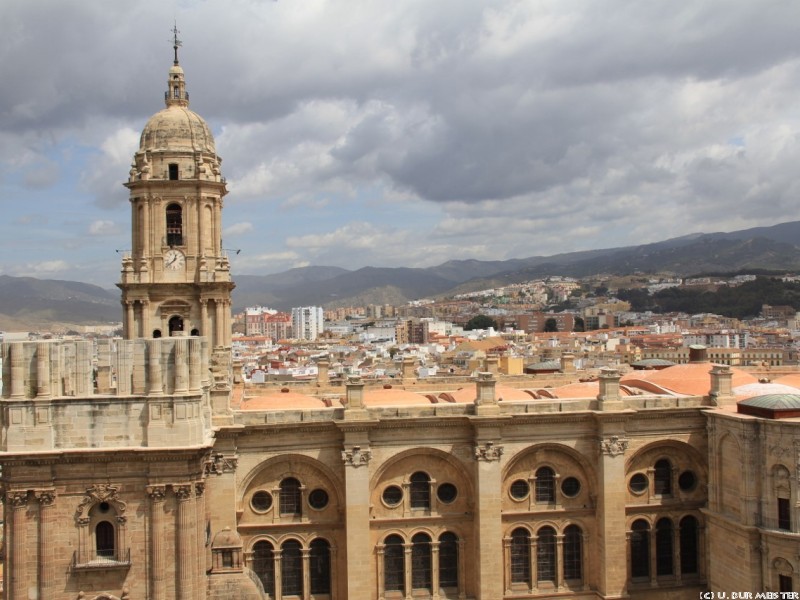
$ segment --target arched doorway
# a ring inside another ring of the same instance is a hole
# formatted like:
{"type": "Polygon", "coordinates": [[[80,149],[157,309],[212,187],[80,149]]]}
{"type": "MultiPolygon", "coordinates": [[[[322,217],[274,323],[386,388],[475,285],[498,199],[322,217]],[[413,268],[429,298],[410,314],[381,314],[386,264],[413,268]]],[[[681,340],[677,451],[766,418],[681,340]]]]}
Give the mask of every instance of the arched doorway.
{"type": "Polygon", "coordinates": [[[175,315],[170,318],[168,323],[169,329],[169,335],[172,336],[177,332],[183,332],[184,328],[184,322],[182,317],[175,315]]]}

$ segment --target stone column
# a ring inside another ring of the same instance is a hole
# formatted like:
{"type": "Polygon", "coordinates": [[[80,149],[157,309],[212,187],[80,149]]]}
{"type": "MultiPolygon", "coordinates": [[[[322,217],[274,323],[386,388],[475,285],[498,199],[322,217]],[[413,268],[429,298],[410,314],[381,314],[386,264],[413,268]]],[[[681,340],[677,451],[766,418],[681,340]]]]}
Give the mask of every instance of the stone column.
{"type": "Polygon", "coordinates": [[[206,510],[205,481],[195,482],[195,503],[196,525],[195,549],[196,559],[195,571],[197,575],[196,579],[198,588],[196,592],[197,597],[201,599],[206,597],[205,586],[205,574],[207,570],[207,556],[205,543],[206,535],[206,510]]]}
{"type": "Polygon", "coordinates": [[[152,336],[151,326],[150,319],[150,301],[145,299],[140,301],[142,329],[141,333],[142,337],[148,338],[152,336]]]}
{"type": "Polygon", "coordinates": [[[37,359],[37,389],[36,398],[51,398],[50,373],[50,344],[47,342],[38,342],[36,351],[37,359]]]}
{"type": "Polygon", "coordinates": [[[200,392],[202,385],[201,360],[202,343],[200,338],[194,337],[189,338],[188,348],[189,350],[189,392],[200,392]]]}
{"type": "Polygon", "coordinates": [[[123,303],[125,307],[124,335],[126,339],[131,339],[136,337],[136,333],[134,323],[134,310],[133,301],[128,300],[123,303]]]}
{"type": "Polygon", "coordinates": [[[599,455],[598,460],[598,521],[597,560],[599,592],[610,598],[622,597],[626,595],[627,565],[619,560],[620,550],[626,546],[626,520],[625,505],[626,493],[625,470],[625,452],[628,446],[628,439],[624,437],[622,417],[612,419],[605,418],[599,425],[600,435],[598,442],[599,455]]]}
{"type": "Polygon", "coordinates": [[[147,347],[148,375],[148,386],[147,395],[152,396],[159,396],[163,394],[163,387],[161,361],[161,339],[148,339],[146,343],[147,347]]]}
{"type": "Polygon", "coordinates": [[[185,394],[189,388],[189,373],[188,338],[184,337],[174,338],[174,350],[175,362],[174,371],[175,375],[174,390],[174,394],[185,394]]]}
{"type": "Polygon", "coordinates": [[[28,600],[28,581],[33,578],[28,575],[28,564],[26,560],[27,537],[26,532],[26,513],[28,506],[28,491],[13,491],[6,494],[6,508],[11,510],[11,558],[8,576],[8,600],[28,600]]]}
{"type": "Polygon", "coordinates": [[[431,543],[431,563],[432,585],[432,591],[433,589],[432,598],[434,600],[439,600],[440,579],[439,566],[439,547],[440,543],[434,539],[431,543]]]}
{"type": "Polygon", "coordinates": [[[200,299],[201,315],[201,336],[205,336],[205,337],[210,339],[212,336],[212,332],[210,331],[210,327],[208,311],[208,299],[200,299]]]}
{"type": "Polygon", "coordinates": [[[9,346],[11,369],[10,398],[25,398],[25,349],[23,343],[14,343],[9,346]]]}
{"type": "Polygon", "coordinates": [[[499,414],[499,408],[496,397],[496,380],[492,373],[482,372],[477,375],[476,388],[475,415],[495,415],[499,414]]]}
{"type": "MultiPolygon", "coordinates": [[[[503,581],[499,574],[503,572],[503,550],[502,541],[501,502],[500,492],[502,483],[500,459],[503,453],[503,446],[481,437],[476,442],[474,453],[476,464],[476,528],[475,567],[477,571],[477,597],[484,599],[500,599],[503,594],[503,581]]],[[[499,436],[499,426],[492,432],[499,436]]]]}
{"type": "Polygon", "coordinates": [[[412,578],[412,555],[413,545],[410,543],[403,543],[404,555],[404,578],[405,600],[412,600],[413,579],[412,578]]]}
{"type": "Polygon", "coordinates": [[[225,325],[224,312],[224,304],[222,300],[217,299],[215,302],[215,321],[216,323],[214,345],[216,347],[224,346],[224,329],[225,325]]]}
{"type": "Polygon", "coordinates": [[[53,526],[55,522],[55,517],[53,507],[55,496],[55,490],[40,490],[35,492],[35,496],[39,503],[38,562],[38,585],[38,598],[43,600],[50,598],[54,595],[53,585],[54,581],[54,567],[56,546],[52,537],[53,526]]]}
{"type": "Polygon", "coordinates": [[[193,500],[194,492],[192,484],[172,485],[177,504],[176,549],[176,600],[194,600],[194,561],[196,557],[193,556],[194,547],[193,540],[195,536],[193,524],[194,505],[193,500]]]}
{"type": "Polygon", "coordinates": [[[603,411],[617,411],[624,409],[624,404],[620,394],[620,381],[621,375],[618,370],[609,368],[604,368],[600,370],[599,379],[599,393],[597,397],[598,403],[598,410],[603,411]]]}
{"type": "Polygon", "coordinates": [[[162,485],[147,486],[147,491],[150,500],[150,591],[152,600],[164,600],[166,596],[166,585],[165,572],[166,560],[164,544],[165,531],[164,526],[164,509],[166,494],[166,486],[162,485]]]}
{"type": "Polygon", "coordinates": [[[310,548],[301,548],[302,564],[302,577],[303,581],[302,586],[303,591],[302,596],[303,600],[310,600],[310,548]]]}

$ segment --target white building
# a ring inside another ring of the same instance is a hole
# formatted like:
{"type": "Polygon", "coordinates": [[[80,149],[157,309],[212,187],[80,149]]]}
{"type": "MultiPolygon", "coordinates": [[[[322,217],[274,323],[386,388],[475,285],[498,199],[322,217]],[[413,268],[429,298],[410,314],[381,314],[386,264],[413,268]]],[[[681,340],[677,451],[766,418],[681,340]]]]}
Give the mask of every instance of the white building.
{"type": "Polygon", "coordinates": [[[294,337],[298,339],[309,340],[316,340],[319,335],[323,332],[323,326],[324,322],[323,311],[322,307],[297,307],[292,309],[292,324],[294,337]]]}

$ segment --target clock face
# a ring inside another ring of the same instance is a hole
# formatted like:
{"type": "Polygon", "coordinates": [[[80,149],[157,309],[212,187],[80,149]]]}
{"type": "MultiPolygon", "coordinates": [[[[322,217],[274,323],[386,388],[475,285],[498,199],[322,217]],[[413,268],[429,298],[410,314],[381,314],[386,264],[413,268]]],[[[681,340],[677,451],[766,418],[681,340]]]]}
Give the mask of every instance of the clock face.
{"type": "Polygon", "coordinates": [[[164,256],[164,267],[168,270],[178,270],[184,268],[185,264],[185,257],[181,251],[174,249],[169,249],[164,256]]]}

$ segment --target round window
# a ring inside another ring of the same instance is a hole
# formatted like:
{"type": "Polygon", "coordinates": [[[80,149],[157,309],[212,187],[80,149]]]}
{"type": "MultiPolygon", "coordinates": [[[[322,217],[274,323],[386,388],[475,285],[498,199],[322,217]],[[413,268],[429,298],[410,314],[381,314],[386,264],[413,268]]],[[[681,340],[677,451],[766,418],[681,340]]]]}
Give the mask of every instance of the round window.
{"type": "Polygon", "coordinates": [[[99,505],[99,512],[103,513],[107,513],[110,509],[110,506],[108,502],[101,502],[99,505]]]}
{"type": "Polygon", "coordinates": [[[251,507],[258,512],[266,512],[272,507],[272,497],[270,493],[264,490],[260,490],[253,494],[251,501],[251,507]]]}
{"type": "Polygon", "coordinates": [[[439,500],[443,503],[448,504],[452,502],[456,499],[457,495],[457,489],[455,485],[451,483],[444,483],[437,486],[437,496],[439,500]]]}
{"type": "Polygon", "coordinates": [[[510,496],[516,500],[523,500],[529,495],[530,489],[529,483],[527,481],[520,479],[513,481],[510,487],[510,496]]]}
{"type": "Polygon", "coordinates": [[[567,477],[562,481],[561,488],[562,492],[564,496],[572,498],[578,495],[581,489],[581,485],[579,480],[574,477],[567,477]]]}
{"type": "Polygon", "coordinates": [[[403,490],[399,486],[391,485],[384,489],[382,496],[383,502],[388,506],[393,507],[399,505],[402,500],[403,496],[403,490]]]}
{"type": "Polygon", "coordinates": [[[629,483],[629,487],[632,492],[636,494],[640,494],[644,492],[647,488],[649,483],[647,476],[641,473],[637,473],[630,478],[629,483]]]}
{"type": "Polygon", "coordinates": [[[311,507],[315,509],[320,510],[324,508],[328,505],[329,499],[328,493],[324,489],[318,488],[311,491],[308,498],[308,502],[311,507]]]}
{"type": "Polygon", "coordinates": [[[697,483],[697,479],[695,475],[692,471],[687,470],[683,472],[679,475],[678,482],[680,489],[684,491],[690,491],[695,488],[697,483]]]}

